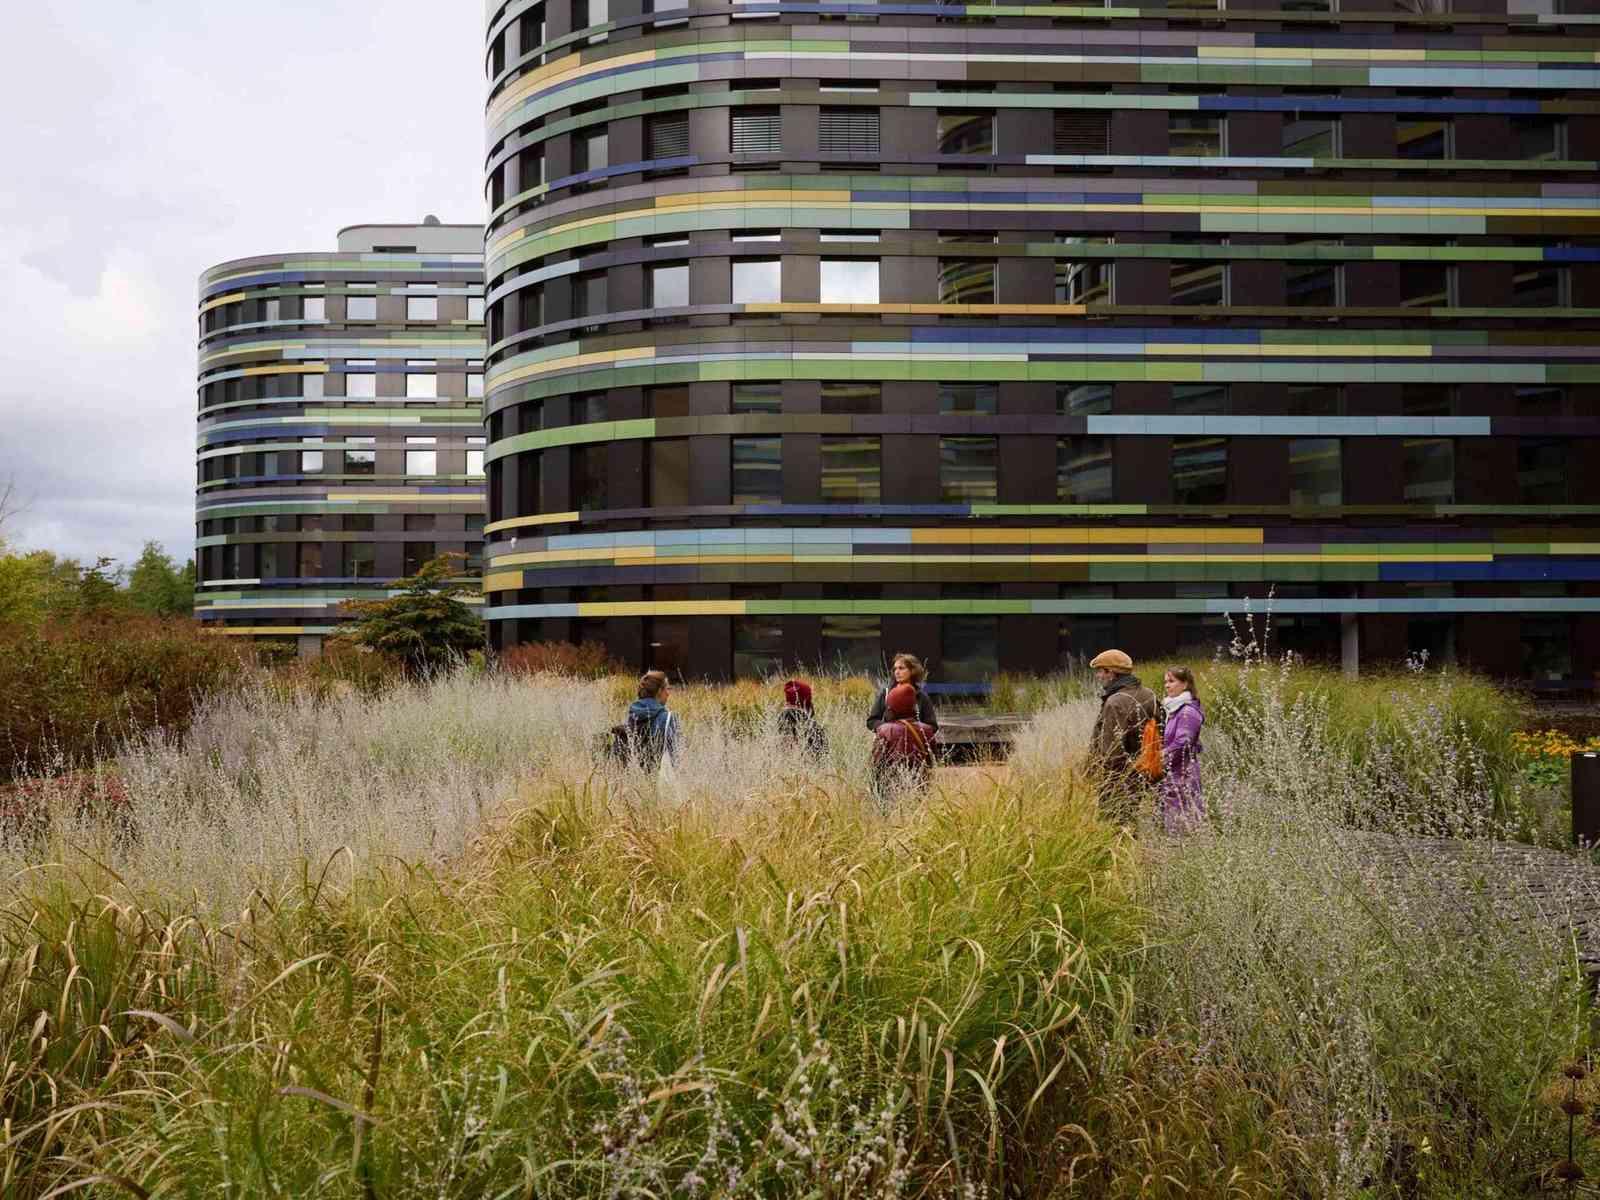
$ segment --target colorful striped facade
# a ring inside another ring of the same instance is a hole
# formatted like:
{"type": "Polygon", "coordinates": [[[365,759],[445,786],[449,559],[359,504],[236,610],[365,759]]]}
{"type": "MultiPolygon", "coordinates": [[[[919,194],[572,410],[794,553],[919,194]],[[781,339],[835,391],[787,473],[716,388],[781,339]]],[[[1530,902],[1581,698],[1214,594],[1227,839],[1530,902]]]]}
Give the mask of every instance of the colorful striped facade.
{"type": "Polygon", "coordinates": [[[489,546],[484,595],[492,642],[600,638],[626,663],[715,677],[912,650],[957,684],[1001,670],[1036,671],[1113,643],[1142,658],[1228,640],[1226,615],[1268,610],[1280,647],[1381,663],[1421,652],[1556,686],[1592,685],[1600,665],[1600,19],[1545,0],[1257,0],[1116,7],[845,2],[517,0],[490,3],[487,44],[489,546]]]}
{"type": "Polygon", "coordinates": [[[482,571],[484,497],[482,228],[444,225],[431,221],[417,226],[359,226],[340,232],[338,251],[249,258],[214,266],[200,278],[197,473],[197,617],[230,635],[290,640],[309,653],[338,626],[342,601],[384,597],[391,583],[438,553],[461,553],[463,572],[475,582],[482,571]]]}

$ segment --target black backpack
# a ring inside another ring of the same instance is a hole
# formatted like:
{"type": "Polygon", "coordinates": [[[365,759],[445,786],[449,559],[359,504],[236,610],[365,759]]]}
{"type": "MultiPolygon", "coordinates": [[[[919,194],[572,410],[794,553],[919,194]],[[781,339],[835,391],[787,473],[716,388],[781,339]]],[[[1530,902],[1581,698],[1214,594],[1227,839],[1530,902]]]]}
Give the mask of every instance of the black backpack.
{"type": "Polygon", "coordinates": [[[666,721],[658,728],[653,716],[630,713],[625,722],[612,727],[604,756],[621,767],[636,763],[643,771],[652,772],[659,768],[664,747],[663,729],[666,721]]]}

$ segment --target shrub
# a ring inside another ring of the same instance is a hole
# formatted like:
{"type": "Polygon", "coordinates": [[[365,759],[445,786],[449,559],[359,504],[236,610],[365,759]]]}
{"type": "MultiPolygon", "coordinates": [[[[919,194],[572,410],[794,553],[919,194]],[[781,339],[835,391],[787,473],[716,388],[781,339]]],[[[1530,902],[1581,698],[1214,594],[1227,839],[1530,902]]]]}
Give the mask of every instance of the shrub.
{"type": "Polygon", "coordinates": [[[603,643],[534,642],[520,644],[500,652],[494,660],[499,669],[512,675],[523,676],[544,673],[594,679],[621,672],[621,665],[611,658],[603,643]]]}
{"type": "Polygon", "coordinates": [[[192,620],[122,617],[104,620],[80,620],[36,631],[15,627],[0,628],[0,780],[87,765],[116,749],[123,739],[154,729],[183,730],[203,698],[240,680],[250,665],[249,649],[203,630],[192,620]]]}
{"type": "Polygon", "coordinates": [[[485,635],[481,619],[459,597],[475,590],[457,579],[453,560],[464,556],[447,552],[427,562],[412,576],[395,582],[401,593],[382,600],[346,600],[340,610],[355,619],[329,641],[342,640],[397,659],[413,677],[443,670],[485,647],[485,635]]]}

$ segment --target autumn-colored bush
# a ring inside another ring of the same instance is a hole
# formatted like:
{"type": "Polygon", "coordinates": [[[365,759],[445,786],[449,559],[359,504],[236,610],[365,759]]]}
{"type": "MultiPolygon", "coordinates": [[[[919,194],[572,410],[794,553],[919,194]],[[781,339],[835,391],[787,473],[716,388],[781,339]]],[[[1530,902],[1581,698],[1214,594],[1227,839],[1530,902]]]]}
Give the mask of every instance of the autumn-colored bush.
{"type": "Polygon", "coordinates": [[[497,660],[500,670],[515,675],[529,675],[547,673],[595,679],[620,672],[624,669],[609,656],[603,644],[587,642],[579,644],[546,641],[521,644],[502,651],[497,660]]]}
{"type": "Polygon", "coordinates": [[[158,728],[179,729],[186,727],[198,703],[207,695],[236,681],[252,664],[249,649],[202,629],[190,619],[119,616],[109,620],[84,619],[38,630],[12,626],[0,627],[0,782],[28,774],[52,774],[89,763],[114,749],[124,738],[158,728]]]}

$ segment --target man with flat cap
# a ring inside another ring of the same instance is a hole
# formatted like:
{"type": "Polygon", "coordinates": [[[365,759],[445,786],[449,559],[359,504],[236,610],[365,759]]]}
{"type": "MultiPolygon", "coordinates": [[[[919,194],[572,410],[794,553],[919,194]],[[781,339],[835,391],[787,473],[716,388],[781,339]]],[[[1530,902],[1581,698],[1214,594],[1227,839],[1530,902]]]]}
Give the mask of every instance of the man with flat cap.
{"type": "Polygon", "coordinates": [[[1121,650],[1111,649],[1099,653],[1089,664],[1102,688],[1101,708],[1090,741],[1090,763],[1100,774],[1100,804],[1102,816],[1122,824],[1132,824],[1137,818],[1139,805],[1150,787],[1131,767],[1138,754],[1145,723],[1158,717],[1158,700],[1133,672],[1133,660],[1121,650]]]}

